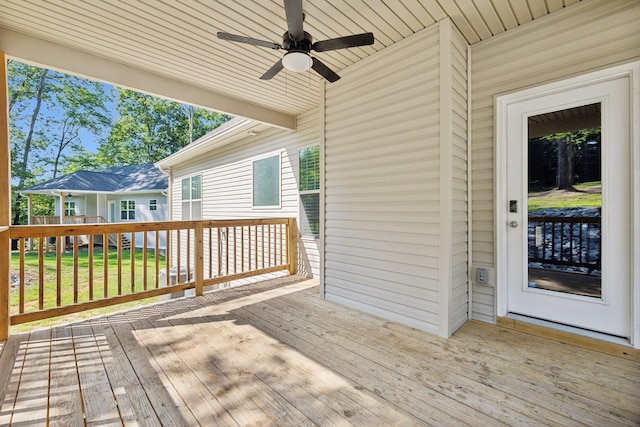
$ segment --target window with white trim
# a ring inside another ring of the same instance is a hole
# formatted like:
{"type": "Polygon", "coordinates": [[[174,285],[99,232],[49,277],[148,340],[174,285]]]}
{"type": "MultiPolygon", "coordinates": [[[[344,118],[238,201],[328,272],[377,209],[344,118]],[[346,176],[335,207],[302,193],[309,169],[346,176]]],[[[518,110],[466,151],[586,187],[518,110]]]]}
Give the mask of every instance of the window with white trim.
{"type": "Polygon", "coordinates": [[[135,200],[120,200],[120,220],[135,220],[135,200]]]}
{"type": "Polygon", "coordinates": [[[64,204],[64,216],[75,216],[76,214],[76,206],[75,201],[65,201],[64,204]]]}
{"type": "Polygon", "coordinates": [[[319,145],[299,150],[299,182],[300,206],[300,229],[303,236],[308,236],[319,237],[320,225],[320,149],[319,145]]]}
{"type": "Polygon", "coordinates": [[[149,200],[149,210],[152,211],[156,211],[157,209],[157,201],[156,199],[153,199],[149,200]]]}
{"type": "Polygon", "coordinates": [[[202,198],[201,179],[201,175],[194,175],[182,179],[181,183],[182,193],[181,191],[182,209],[182,220],[198,220],[202,218],[202,198]]]}
{"type": "Polygon", "coordinates": [[[261,208],[280,207],[280,170],[281,172],[280,154],[270,157],[254,160],[252,164],[252,181],[253,187],[252,196],[252,206],[261,208]]]}

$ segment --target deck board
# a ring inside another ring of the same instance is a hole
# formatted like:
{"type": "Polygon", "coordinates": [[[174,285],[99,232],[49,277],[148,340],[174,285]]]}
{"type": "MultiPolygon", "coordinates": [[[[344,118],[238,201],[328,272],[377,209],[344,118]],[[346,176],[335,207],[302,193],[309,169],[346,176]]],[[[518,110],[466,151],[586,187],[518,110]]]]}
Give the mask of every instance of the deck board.
{"type": "Polygon", "coordinates": [[[46,426],[47,421],[48,401],[49,368],[51,349],[50,342],[51,330],[38,330],[30,333],[23,362],[20,378],[20,383],[28,383],[30,387],[18,387],[11,420],[11,425],[38,426],[46,426]]]}
{"type": "Polygon", "coordinates": [[[70,326],[52,329],[50,376],[49,390],[57,390],[49,395],[49,418],[51,425],[80,425],[84,423],[79,381],[73,347],[73,340],[70,326]]]}
{"type": "Polygon", "coordinates": [[[469,322],[450,339],[444,339],[322,300],[315,282],[289,278],[208,293],[203,297],[179,299],[68,325],[12,336],[0,349],[0,425],[78,425],[215,426],[276,425],[384,426],[511,425],[587,425],[632,426],[640,423],[640,363],[479,322],[469,322]]]}

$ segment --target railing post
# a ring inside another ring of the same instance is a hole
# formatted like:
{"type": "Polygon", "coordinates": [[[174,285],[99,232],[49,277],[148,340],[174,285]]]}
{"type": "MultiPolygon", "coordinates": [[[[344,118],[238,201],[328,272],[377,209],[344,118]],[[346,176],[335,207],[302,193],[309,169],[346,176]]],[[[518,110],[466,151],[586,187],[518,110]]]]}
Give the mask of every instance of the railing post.
{"type": "Polygon", "coordinates": [[[194,244],[195,248],[194,252],[195,262],[195,292],[196,296],[203,296],[204,265],[203,258],[204,251],[203,226],[203,221],[197,221],[195,225],[195,240],[194,244]]]}
{"type": "Polygon", "coordinates": [[[287,225],[287,262],[288,270],[290,275],[295,275],[297,271],[297,243],[298,231],[296,222],[295,218],[289,218],[287,225]]]}
{"type": "Polygon", "coordinates": [[[11,213],[11,170],[10,153],[7,72],[7,59],[5,53],[0,50],[0,176],[0,341],[8,340],[10,321],[9,301],[10,283],[11,244],[10,235],[11,213]]]}
{"type": "Polygon", "coordinates": [[[10,317],[9,303],[10,281],[11,246],[10,233],[10,228],[7,226],[0,226],[0,341],[6,341],[9,335],[10,317]]]}

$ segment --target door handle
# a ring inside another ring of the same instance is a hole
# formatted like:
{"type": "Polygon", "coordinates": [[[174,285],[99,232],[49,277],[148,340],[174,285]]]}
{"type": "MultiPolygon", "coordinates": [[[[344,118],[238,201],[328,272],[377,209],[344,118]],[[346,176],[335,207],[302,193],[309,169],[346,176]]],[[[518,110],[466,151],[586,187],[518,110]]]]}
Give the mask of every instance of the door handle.
{"type": "Polygon", "coordinates": [[[518,226],[518,222],[516,221],[511,221],[508,223],[509,227],[513,228],[517,228],[518,226]]]}

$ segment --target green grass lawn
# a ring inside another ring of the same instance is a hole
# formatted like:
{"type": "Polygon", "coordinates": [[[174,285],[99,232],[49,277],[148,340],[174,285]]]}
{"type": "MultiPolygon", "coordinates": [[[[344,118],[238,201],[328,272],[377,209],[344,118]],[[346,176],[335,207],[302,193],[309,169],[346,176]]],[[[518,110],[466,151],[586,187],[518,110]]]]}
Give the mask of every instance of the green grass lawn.
{"type": "MultiPolygon", "coordinates": [[[[109,250],[108,257],[107,291],[109,296],[132,294],[131,267],[131,251],[123,250],[120,274],[118,270],[116,250],[109,250]],[[119,291],[119,276],[121,290],[119,291]]],[[[120,310],[138,305],[157,301],[158,297],[139,301],[102,308],[74,314],[12,327],[12,333],[43,326],[85,318],[120,310]]],[[[25,252],[25,278],[32,284],[25,287],[25,313],[38,310],[39,292],[39,275],[38,252],[25,252]]],[[[44,253],[44,309],[56,307],[57,271],[56,252],[44,253]]],[[[61,284],[61,306],[74,304],[74,256],[72,252],[62,253],[60,278],[61,284]]],[[[77,263],[78,287],[78,302],[89,301],[89,254],[86,249],[79,251],[77,263]]],[[[94,249],[93,260],[93,300],[103,299],[105,287],[103,249],[94,249]]],[[[141,250],[134,250],[134,276],[133,287],[136,292],[144,289],[143,276],[143,254],[141,250]]],[[[147,255],[147,285],[149,289],[155,288],[156,267],[154,254],[150,251],[147,255]]],[[[11,314],[18,314],[19,302],[19,292],[15,288],[10,295],[11,314]]],[[[11,267],[12,273],[19,273],[19,252],[12,252],[11,267]]],[[[158,262],[161,272],[165,267],[165,258],[159,255],[158,262]]]]}
{"type": "Polygon", "coordinates": [[[530,192],[528,199],[528,211],[533,212],[547,208],[570,208],[585,207],[590,208],[602,206],[601,182],[590,182],[575,184],[574,187],[579,191],[551,190],[536,192],[530,192]]]}

